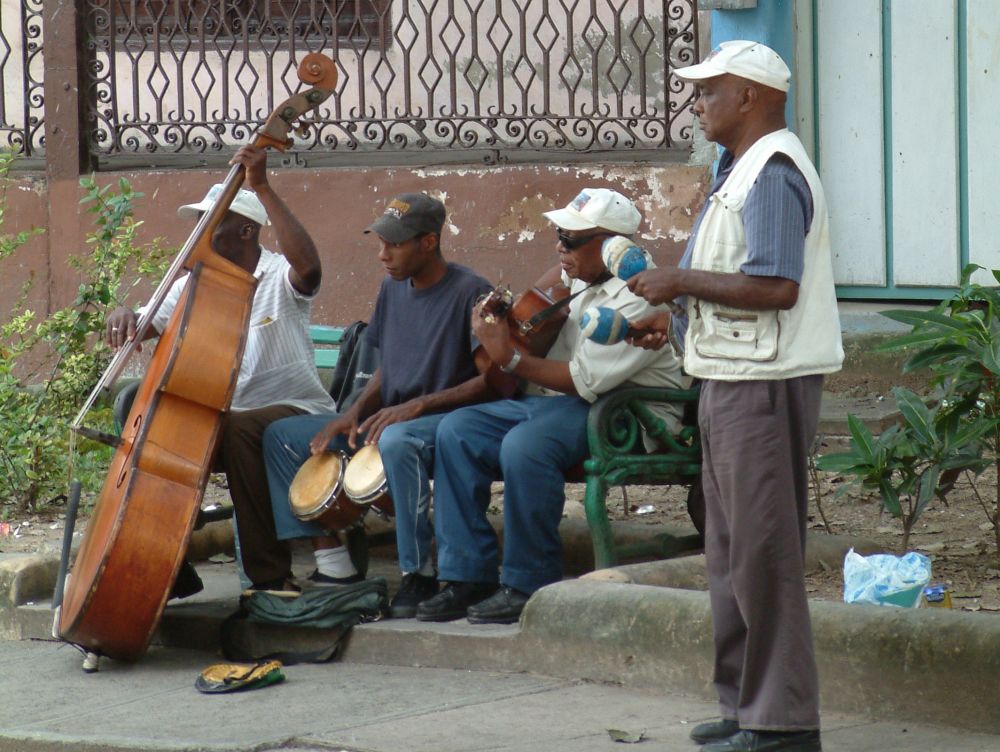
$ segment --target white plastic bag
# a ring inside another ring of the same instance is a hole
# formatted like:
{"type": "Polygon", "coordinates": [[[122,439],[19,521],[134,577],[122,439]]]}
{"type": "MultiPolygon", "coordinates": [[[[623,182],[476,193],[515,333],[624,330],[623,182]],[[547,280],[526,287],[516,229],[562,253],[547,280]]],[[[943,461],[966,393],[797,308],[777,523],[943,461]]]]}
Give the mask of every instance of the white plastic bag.
{"type": "Polygon", "coordinates": [[[902,607],[918,607],[923,589],[929,582],[931,575],[931,562],[926,556],[913,552],[900,556],[878,554],[865,557],[857,554],[852,547],[846,555],[844,563],[844,602],[849,603],[862,603],[902,607]]]}

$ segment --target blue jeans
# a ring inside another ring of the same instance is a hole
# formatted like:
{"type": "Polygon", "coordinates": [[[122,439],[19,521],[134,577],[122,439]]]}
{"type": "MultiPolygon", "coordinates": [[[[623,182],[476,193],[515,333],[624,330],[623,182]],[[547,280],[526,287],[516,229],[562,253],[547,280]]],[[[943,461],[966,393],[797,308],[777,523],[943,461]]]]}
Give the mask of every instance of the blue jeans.
{"type": "Polygon", "coordinates": [[[586,424],[590,404],[575,396],[543,397],[528,396],[460,408],[446,415],[438,429],[435,468],[435,530],[437,534],[439,575],[445,581],[496,582],[498,578],[498,538],[487,518],[491,481],[504,480],[504,539],[501,584],[529,594],[543,586],[562,579],[561,544],[558,529],[565,500],[565,473],[588,456],[586,424]]]}
{"type": "MultiPolygon", "coordinates": [[[[429,563],[433,530],[429,519],[430,497],[430,478],[433,467],[436,429],[444,414],[434,414],[391,425],[382,432],[378,445],[389,489],[394,505],[398,555],[401,572],[417,572],[429,563]]],[[[277,421],[268,426],[264,434],[264,454],[277,536],[279,540],[327,535],[328,531],[316,522],[303,522],[293,515],[288,499],[288,489],[298,469],[310,455],[309,442],[334,416],[328,415],[303,415],[277,421]]],[[[331,451],[340,450],[351,453],[344,435],[335,438],[328,447],[331,451]]]]}

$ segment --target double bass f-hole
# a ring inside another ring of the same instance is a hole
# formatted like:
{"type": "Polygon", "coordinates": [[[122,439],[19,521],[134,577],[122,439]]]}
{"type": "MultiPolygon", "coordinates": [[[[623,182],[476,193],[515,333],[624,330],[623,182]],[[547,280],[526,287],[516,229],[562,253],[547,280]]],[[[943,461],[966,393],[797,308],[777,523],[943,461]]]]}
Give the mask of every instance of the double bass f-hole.
{"type": "MultiPolygon", "coordinates": [[[[134,442],[129,443],[123,459],[116,483],[116,487],[120,488],[128,476],[131,466],[130,460],[134,446],[134,442]]],[[[143,422],[143,414],[140,413],[135,416],[130,426],[129,434],[133,437],[138,436],[143,422]]]]}

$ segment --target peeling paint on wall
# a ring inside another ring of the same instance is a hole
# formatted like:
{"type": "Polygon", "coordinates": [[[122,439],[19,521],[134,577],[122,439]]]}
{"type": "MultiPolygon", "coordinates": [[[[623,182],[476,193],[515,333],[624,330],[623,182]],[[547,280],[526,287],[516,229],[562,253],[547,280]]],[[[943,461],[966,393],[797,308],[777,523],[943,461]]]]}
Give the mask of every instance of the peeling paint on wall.
{"type": "MultiPolygon", "coordinates": [[[[384,273],[376,257],[377,245],[362,231],[379,212],[389,194],[423,190],[443,200],[449,212],[444,253],[448,259],[469,266],[489,279],[503,280],[516,289],[528,287],[556,258],[555,234],[543,213],[567,205],[583,187],[612,187],[634,199],[645,217],[639,236],[661,266],[677,262],[707,188],[709,169],[675,163],[630,165],[516,165],[486,168],[476,165],[427,169],[353,168],[274,169],[269,173],[272,184],[316,241],[324,264],[324,283],[312,310],[317,323],[340,324],[369,317],[384,273]]],[[[182,244],[191,228],[176,221],[175,208],[203,195],[208,186],[224,178],[224,170],[137,171],[102,173],[99,183],[114,183],[122,176],[147,195],[136,203],[136,219],[143,221],[140,240],[162,237],[166,246],[182,244]]],[[[69,253],[83,246],[50,248],[47,234],[35,239],[40,248],[21,258],[39,274],[49,276],[54,304],[65,304],[59,298],[77,289],[64,261],[69,253]]],[[[12,200],[11,213],[45,226],[44,204],[28,188],[42,195],[51,190],[44,179],[16,181],[18,199],[12,200]]],[[[261,239],[265,246],[277,249],[272,229],[268,228],[261,239]]],[[[13,292],[13,280],[0,280],[0,288],[13,292]]]]}

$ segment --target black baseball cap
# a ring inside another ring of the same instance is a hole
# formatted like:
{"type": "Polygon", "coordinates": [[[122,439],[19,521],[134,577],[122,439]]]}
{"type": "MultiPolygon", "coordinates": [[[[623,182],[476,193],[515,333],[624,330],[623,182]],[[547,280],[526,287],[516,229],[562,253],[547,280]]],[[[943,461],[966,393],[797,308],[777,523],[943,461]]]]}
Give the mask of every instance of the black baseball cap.
{"type": "Polygon", "coordinates": [[[434,233],[440,235],[445,219],[445,208],[442,202],[423,193],[405,193],[397,196],[390,201],[383,214],[363,232],[367,233],[374,232],[387,241],[396,244],[404,242],[419,234],[434,233]]]}

